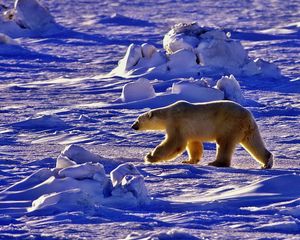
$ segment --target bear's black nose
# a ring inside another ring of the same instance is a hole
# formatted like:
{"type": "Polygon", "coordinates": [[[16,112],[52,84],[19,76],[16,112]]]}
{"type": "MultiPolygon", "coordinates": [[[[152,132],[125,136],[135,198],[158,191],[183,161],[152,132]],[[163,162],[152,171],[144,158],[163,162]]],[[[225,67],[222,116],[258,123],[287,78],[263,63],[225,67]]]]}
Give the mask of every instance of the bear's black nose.
{"type": "Polygon", "coordinates": [[[139,128],[138,122],[135,122],[131,127],[132,129],[136,130],[140,129],[139,128]]]}

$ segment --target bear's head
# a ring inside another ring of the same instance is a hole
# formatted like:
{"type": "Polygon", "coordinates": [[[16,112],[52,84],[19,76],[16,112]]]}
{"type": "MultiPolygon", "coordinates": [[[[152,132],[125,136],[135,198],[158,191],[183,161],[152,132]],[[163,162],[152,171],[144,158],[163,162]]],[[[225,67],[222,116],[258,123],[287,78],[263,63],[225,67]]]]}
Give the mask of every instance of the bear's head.
{"type": "Polygon", "coordinates": [[[158,110],[151,110],[139,116],[132,126],[132,129],[139,131],[148,130],[165,130],[165,122],[163,118],[160,115],[158,110]]]}

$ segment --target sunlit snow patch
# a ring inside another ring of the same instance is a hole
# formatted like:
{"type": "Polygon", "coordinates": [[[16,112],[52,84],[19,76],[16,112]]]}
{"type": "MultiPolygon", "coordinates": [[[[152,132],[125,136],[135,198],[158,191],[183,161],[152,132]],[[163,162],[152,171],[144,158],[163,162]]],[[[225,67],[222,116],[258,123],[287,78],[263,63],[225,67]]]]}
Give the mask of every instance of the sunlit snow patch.
{"type": "Polygon", "coordinates": [[[174,26],[165,36],[163,40],[163,44],[164,50],[157,50],[154,46],[147,44],[140,45],[131,44],[128,48],[124,58],[120,60],[118,66],[109,74],[115,76],[119,76],[127,78],[142,76],[162,78],[179,77],[216,76],[231,74],[242,76],[249,76],[258,75],[266,77],[277,78],[281,76],[279,70],[275,65],[262,60],[252,60],[240,42],[230,38],[230,34],[219,29],[215,29],[204,27],[199,27],[197,23],[187,24],[180,23],[174,26]],[[143,52],[146,45],[151,51],[148,55],[143,52]]]}

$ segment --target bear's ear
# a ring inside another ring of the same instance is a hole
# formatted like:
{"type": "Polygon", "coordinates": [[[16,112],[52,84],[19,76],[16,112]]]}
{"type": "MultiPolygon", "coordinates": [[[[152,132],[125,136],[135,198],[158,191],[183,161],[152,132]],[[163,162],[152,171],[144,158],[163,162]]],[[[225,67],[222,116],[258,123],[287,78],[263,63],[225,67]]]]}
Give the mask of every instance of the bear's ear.
{"type": "Polygon", "coordinates": [[[148,116],[149,119],[151,119],[153,115],[152,111],[148,112],[147,116],[148,116]]]}

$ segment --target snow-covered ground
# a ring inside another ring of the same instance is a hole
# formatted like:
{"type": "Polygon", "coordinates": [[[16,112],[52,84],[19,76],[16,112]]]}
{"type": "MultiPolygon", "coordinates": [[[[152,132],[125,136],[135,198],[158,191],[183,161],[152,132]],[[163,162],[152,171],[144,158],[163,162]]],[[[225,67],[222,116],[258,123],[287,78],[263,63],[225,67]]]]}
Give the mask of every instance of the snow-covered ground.
{"type": "Polygon", "coordinates": [[[300,137],[300,60],[300,3],[296,1],[175,1],[170,0],[130,1],[42,1],[43,6],[38,6],[34,0],[18,0],[14,11],[13,1],[4,1],[0,8],[0,179],[0,239],[236,239],[299,239],[300,229],[300,137]],[[137,116],[151,108],[160,107],[181,99],[196,102],[224,98],[239,102],[251,110],[257,121],[268,148],[275,155],[275,167],[270,170],[262,170],[246,151],[239,147],[234,156],[232,168],[214,168],[206,165],[215,158],[215,145],[206,143],[202,162],[197,165],[181,164],[186,154],[173,161],[151,165],[143,163],[143,157],[163,139],[163,133],[136,133],[130,128],[137,116]],[[219,32],[201,38],[188,37],[174,53],[164,52],[165,36],[174,24],[196,22],[211,29],[221,29],[226,35],[219,32]],[[136,47],[138,55],[130,54],[131,67],[139,66],[136,76],[125,71],[112,75],[132,43],[136,47]],[[224,50],[228,59],[221,55],[214,60],[214,46],[224,50]],[[238,71],[251,61],[246,73],[238,71]],[[236,48],[242,60],[235,60],[236,48]],[[216,63],[218,68],[207,69],[216,63]],[[224,67],[228,63],[232,68],[224,67]]]}

